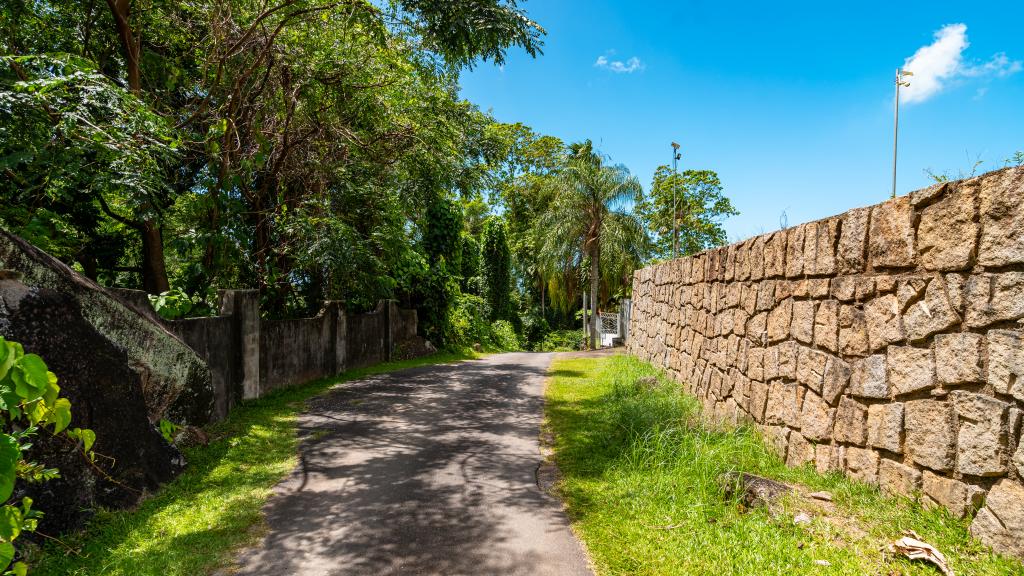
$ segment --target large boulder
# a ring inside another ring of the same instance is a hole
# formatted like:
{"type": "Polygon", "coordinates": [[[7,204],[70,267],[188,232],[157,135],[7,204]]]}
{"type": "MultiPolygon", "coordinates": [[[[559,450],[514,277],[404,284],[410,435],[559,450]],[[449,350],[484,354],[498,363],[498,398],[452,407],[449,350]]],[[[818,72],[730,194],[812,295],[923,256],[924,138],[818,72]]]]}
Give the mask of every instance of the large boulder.
{"type": "Polygon", "coordinates": [[[35,439],[29,458],[60,470],[62,477],[45,483],[19,485],[18,495],[30,495],[45,514],[40,531],[55,534],[77,527],[97,508],[118,508],[132,506],[144,495],[175,476],[185,464],[179,452],[164,440],[156,426],[161,418],[178,423],[202,424],[209,421],[213,406],[213,393],[209,369],[192,350],[153,320],[134,310],[111,293],[23,241],[0,230],[0,336],[21,343],[27,352],[39,354],[58,378],[61,394],[72,402],[72,427],[90,428],[96,432],[96,463],[90,463],[62,438],[41,435],[35,439]]]}
{"type": "MultiPolygon", "coordinates": [[[[0,268],[20,272],[24,285],[35,288],[46,288],[73,299],[81,312],[82,319],[104,338],[123,351],[130,369],[138,375],[149,421],[155,423],[164,418],[174,422],[201,425],[209,422],[213,414],[214,398],[209,369],[195,352],[158,322],[144,315],[121,298],[74,271],[64,264],[23,240],[0,229],[0,268]]],[[[55,332],[61,325],[61,320],[47,326],[55,332]]],[[[10,339],[19,340],[19,334],[13,333],[10,339]]],[[[52,358],[43,357],[48,363],[52,358]]]]}

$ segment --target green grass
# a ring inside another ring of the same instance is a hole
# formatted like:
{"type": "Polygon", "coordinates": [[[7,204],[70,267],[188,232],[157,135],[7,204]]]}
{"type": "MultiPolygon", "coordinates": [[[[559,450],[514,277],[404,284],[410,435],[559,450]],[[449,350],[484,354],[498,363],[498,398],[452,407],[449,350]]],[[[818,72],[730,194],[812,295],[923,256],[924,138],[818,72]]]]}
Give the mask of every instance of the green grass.
{"type": "Polygon", "coordinates": [[[724,429],[702,425],[697,401],[667,381],[650,365],[626,356],[555,360],[547,392],[547,423],[555,437],[555,457],[563,476],[559,486],[575,529],[585,543],[599,574],[671,575],[676,574],[715,575],[881,574],[938,575],[931,565],[910,562],[885,551],[888,544],[910,529],[944,553],[958,576],[1024,573],[1021,563],[994,555],[968,536],[968,523],[940,510],[924,510],[910,499],[886,497],[873,487],[836,475],[818,475],[811,467],[787,468],[752,428],[724,429]],[[834,494],[833,510],[813,510],[810,525],[795,525],[793,515],[812,506],[805,499],[787,498],[771,511],[763,508],[744,512],[735,500],[725,499],[718,484],[719,474],[732,470],[748,472],[834,494]],[[646,376],[658,376],[658,386],[640,386],[636,379],[646,376]],[[815,560],[826,560],[831,566],[815,565],[815,560]]]}
{"type": "Polygon", "coordinates": [[[347,372],[338,377],[280,391],[255,401],[246,402],[231,412],[227,419],[208,428],[210,445],[183,450],[190,465],[185,472],[134,510],[101,512],[91,520],[86,530],[65,539],[79,554],[70,554],[58,546],[49,546],[29,558],[32,575],[73,576],[96,575],[126,576],[173,575],[192,576],[207,574],[229,562],[235,550],[258,539],[262,529],[261,509],[275,485],[291,471],[297,462],[296,416],[303,408],[307,399],[343,382],[374,374],[422,365],[449,362],[480,357],[470,351],[458,353],[441,353],[413,360],[389,363],[347,372]]]}

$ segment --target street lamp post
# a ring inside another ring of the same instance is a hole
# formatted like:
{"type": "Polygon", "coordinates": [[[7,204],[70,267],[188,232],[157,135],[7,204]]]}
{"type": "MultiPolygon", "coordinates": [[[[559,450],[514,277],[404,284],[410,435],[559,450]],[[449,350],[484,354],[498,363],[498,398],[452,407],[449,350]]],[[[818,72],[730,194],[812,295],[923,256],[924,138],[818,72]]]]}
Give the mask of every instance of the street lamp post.
{"type": "Polygon", "coordinates": [[[677,258],[679,254],[678,229],[677,187],[678,186],[677,163],[682,155],[678,152],[680,145],[673,141],[671,144],[673,151],[673,240],[673,258],[677,258]]]}
{"type": "Polygon", "coordinates": [[[910,82],[906,78],[914,74],[911,72],[897,68],[895,78],[895,90],[894,115],[894,138],[893,161],[892,186],[892,198],[896,197],[897,160],[898,148],[899,114],[900,92],[900,88],[910,86],[910,82]]]}

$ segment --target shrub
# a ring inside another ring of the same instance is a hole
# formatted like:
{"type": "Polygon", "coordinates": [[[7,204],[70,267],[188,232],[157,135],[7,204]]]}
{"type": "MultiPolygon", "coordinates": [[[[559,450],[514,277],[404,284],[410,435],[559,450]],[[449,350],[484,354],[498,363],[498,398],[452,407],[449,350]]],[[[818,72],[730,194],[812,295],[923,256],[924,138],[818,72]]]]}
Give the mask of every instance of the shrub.
{"type": "Polygon", "coordinates": [[[489,342],[492,348],[502,351],[513,351],[523,349],[522,344],[511,322],[504,320],[499,320],[492,323],[489,327],[489,342]]]}
{"type": "Polygon", "coordinates": [[[549,332],[534,348],[537,351],[573,351],[582,349],[584,337],[582,329],[576,329],[574,330],[557,330],[549,332]]]}

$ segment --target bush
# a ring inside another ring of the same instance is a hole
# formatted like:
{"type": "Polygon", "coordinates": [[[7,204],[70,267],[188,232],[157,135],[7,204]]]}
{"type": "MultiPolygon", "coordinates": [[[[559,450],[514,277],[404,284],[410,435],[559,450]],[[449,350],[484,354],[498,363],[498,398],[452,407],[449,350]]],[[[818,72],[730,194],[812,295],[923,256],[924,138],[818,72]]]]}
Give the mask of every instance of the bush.
{"type": "Polygon", "coordinates": [[[537,351],[574,351],[582,349],[584,337],[582,328],[573,330],[556,330],[548,333],[533,349],[537,351]]]}
{"type": "Polygon", "coordinates": [[[513,351],[523,349],[522,344],[511,322],[504,320],[497,320],[488,327],[489,331],[488,338],[491,348],[501,351],[513,351]]]}

